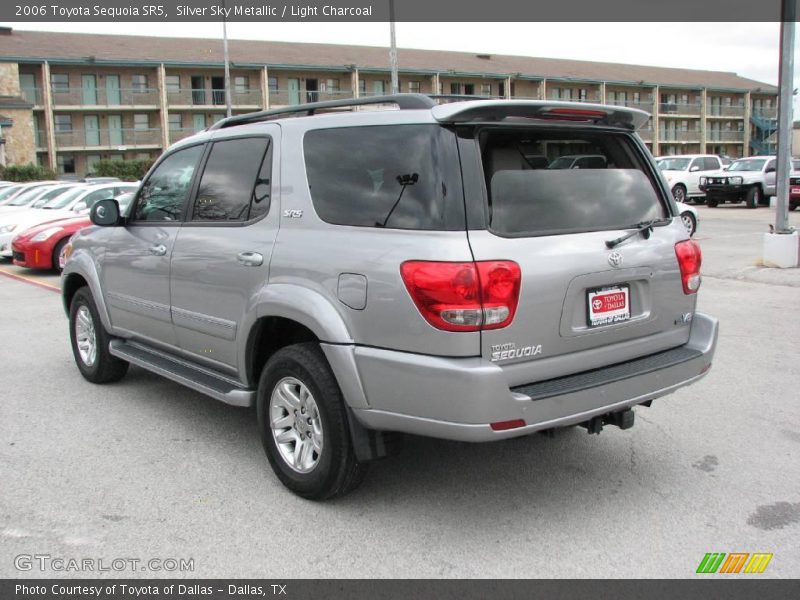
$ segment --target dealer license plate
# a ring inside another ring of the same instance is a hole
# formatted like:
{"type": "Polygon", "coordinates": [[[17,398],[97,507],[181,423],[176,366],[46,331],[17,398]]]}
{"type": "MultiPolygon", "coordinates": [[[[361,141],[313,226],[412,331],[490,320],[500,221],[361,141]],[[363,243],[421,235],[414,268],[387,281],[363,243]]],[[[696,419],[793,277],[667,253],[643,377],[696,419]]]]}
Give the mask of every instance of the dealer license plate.
{"type": "Polygon", "coordinates": [[[628,285],[620,285],[587,291],[587,298],[589,327],[595,327],[630,320],[630,293],[628,285]]]}
{"type": "Polygon", "coordinates": [[[800,187],[791,187],[790,192],[793,195],[800,195],[800,187]]]}

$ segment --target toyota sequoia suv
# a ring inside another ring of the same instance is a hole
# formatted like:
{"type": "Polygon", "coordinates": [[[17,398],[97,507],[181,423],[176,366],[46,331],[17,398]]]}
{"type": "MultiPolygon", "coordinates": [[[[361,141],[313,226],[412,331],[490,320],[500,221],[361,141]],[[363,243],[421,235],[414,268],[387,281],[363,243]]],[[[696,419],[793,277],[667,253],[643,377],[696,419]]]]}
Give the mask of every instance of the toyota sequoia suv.
{"type": "Polygon", "coordinates": [[[272,469],[283,484],[298,495],[318,500],[346,493],[362,481],[369,462],[397,451],[403,433],[474,442],[494,441],[579,424],[594,434],[610,424],[625,429],[633,425],[633,409],[701,379],[711,367],[719,325],[714,318],[695,312],[702,254],[683,226],[670,191],[635,129],[647,121],[647,113],[624,107],[539,101],[483,100],[439,104],[427,95],[402,95],[316,103],[231,117],[170,147],[150,170],[124,216],[113,198],[96,203],[90,214],[93,225],[71,239],[61,283],[73,354],[82,377],[95,384],[120,380],[131,363],[234,406],[255,406],[261,438],[272,469]],[[578,154],[604,157],[588,169],[552,169],[525,156],[545,156],[551,161],[578,154]]]}

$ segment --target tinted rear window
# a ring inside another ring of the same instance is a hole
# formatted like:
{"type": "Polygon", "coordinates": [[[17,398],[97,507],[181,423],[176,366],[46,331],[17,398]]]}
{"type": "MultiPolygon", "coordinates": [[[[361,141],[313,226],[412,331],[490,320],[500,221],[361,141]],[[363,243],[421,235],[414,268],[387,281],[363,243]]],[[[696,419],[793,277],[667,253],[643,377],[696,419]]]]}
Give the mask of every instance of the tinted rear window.
{"type": "Polygon", "coordinates": [[[464,207],[455,137],[454,133],[436,125],[396,125],[357,127],[316,130],[307,133],[303,142],[308,181],[313,204],[318,216],[328,223],[353,226],[424,230],[464,230],[464,207]]]}
{"type": "Polygon", "coordinates": [[[657,189],[653,175],[644,156],[635,146],[630,135],[598,132],[498,129],[482,131],[479,137],[487,194],[490,229],[498,234],[511,236],[546,235],[586,231],[628,228],[642,222],[666,218],[668,213],[657,189]],[[544,154],[551,160],[550,168],[536,168],[524,158],[531,154],[544,154]],[[572,167],[553,168],[554,161],[563,164],[572,160],[572,167]]]}

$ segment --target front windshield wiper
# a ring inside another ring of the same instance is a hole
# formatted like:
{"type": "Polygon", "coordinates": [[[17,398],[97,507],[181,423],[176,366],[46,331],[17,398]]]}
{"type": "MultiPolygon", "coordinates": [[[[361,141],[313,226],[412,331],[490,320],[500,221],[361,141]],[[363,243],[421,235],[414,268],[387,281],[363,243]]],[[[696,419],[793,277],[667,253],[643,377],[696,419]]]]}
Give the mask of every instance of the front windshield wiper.
{"type": "Polygon", "coordinates": [[[604,243],[610,250],[623,242],[641,233],[644,239],[649,239],[651,233],[653,229],[654,225],[669,223],[670,219],[654,219],[649,221],[641,222],[633,226],[635,228],[634,231],[613,240],[608,240],[604,243]]]}

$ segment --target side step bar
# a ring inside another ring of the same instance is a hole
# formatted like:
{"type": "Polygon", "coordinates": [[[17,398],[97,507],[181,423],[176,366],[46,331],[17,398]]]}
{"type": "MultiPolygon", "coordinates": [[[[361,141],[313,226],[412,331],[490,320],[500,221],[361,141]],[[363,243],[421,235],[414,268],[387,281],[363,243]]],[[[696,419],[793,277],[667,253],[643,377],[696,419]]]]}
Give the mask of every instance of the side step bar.
{"type": "Polygon", "coordinates": [[[174,381],[227,404],[245,407],[252,406],[255,401],[255,391],[244,387],[239,382],[220,373],[200,367],[176,357],[132,341],[120,340],[112,340],[108,349],[111,354],[121,359],[174,381]]]}

